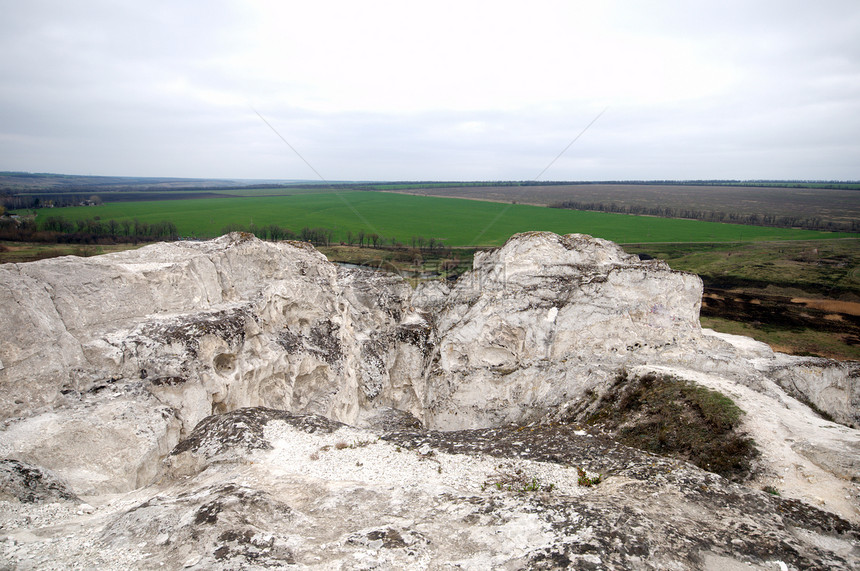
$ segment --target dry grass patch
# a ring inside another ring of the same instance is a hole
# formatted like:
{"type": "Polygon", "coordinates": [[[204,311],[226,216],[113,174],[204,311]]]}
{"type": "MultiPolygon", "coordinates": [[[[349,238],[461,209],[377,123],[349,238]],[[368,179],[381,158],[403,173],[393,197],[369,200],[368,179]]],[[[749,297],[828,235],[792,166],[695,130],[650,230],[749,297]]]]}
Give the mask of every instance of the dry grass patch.
{"type": "Polygon", "coordinates": [[[745,479],[751,471],[751,461],[758,454],[753,441],[738,429],[743,411],[723,394],[689,382],[668,376],[652,374],[635,377],[620,374],[611,390],[603,396],[587,421],[613,433],[624,444],[646,451],[687,460],[701,468],[735,480],[745,479]]]}

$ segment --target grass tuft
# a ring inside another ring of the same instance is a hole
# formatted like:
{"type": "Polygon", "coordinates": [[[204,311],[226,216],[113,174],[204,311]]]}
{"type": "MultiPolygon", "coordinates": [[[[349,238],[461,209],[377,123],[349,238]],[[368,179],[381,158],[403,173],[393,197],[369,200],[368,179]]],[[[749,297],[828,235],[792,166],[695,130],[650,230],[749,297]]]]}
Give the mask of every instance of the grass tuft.
{"type": "Polygon", "coordinates": [[[624,444],[658,454],[685,459],[704,469],[732,479],[740,480],[746,478],[751,470],[751,460],[758,454],[753,440],[738,431],[738,425],[743,412],[731,399],[720,393],[673,377],[651,374],[629,379],[623,374],[616,379],[615,386],[602,397],[593,413],[587,419],[587,423],[600,426],[615,433],[616,437],[624,444]]]}
{"type": "Polygon", "coordinates": [[[498,471],[492,474],[489,480],[480,486],[482,491],[488,488],[494,488],[499,491],[505,491],[518,494],[522,494],[540,492],[551,492],[554,488],[554,484],[541,482],[537,477],[526,474],[522,468],[515,468],[500,466],[498,471]]]}

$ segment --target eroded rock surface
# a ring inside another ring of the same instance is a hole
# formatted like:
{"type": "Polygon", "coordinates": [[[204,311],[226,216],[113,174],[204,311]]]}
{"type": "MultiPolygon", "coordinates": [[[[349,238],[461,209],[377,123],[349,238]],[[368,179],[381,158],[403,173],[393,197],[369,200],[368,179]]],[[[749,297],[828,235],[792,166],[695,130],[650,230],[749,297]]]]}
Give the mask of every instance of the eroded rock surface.
{"type": "Polygon", "coordinates": [[[474,270],[452,284],[426,283],[413,290],[397,276],[335,266],[304,243],[267,243],[237,233],[204,243],[158,244],[127,253],[0,266],[0,417],[0,457],[11,470],[0,501],[0,556],[19,569],[85,564],[102,568],[261,568],[270,566],[336,568],[733,568],[850,568],[858,564],[857,530],[860,471],[860,387],[857,364],[783,356],[752,340],[701,330],[698,319],[702,291],[700,278],[625,253],[612,243],[585,236],[530,233],[514,236],[503,248],[476,256],[474,270]],[[618,378],[643,379],[653,374],[726,394],[743,412],[734,428],[759,451],[737,484],[676,459],[659,458],[627,447],[583,424],[594,407],[629,393],[619,389],[618,378]],[[40,490],[28,496],[26,480],[40,490]]]}
{"type": "Polygon", "coordinates": [[[29,465],[23,462],[7,458],[0,461],[0,499],[8,501],[16,501],[24,503],[43,503],[66,500],[73,501],[78,499],[65,483],[39,467],[29,465]]]}
{"type": "Polygon", "coordinates": [[[333,424],[325,418],[264,409],[245,409],[206,419],[194,432],[193,443],[178,452],[214,459],[193,474],[166,466],[158,485],[97,505],[91,512],[53,510],[51,523],[25,538],[19,510],[0,504],[3,529],[20,539],[4,544],[6,558],[28,569],[53,561],[79,561],[105,568],[267,569],[278,568],[363,569],[509,568],[548,569],[718,569],[731,568],[852,569],[859,563],[859,527],[832,513],[740,485],[680,461],[662,458],[620,445],[603,435],[565,425],[509,426],[448,432],[407,429],[381,433],[333,424]],[[230,419],[233,426],[216,460],[205,443],[221,441],[230,419]],[[582,472],[599,482],[580,486],[582,472]]]}

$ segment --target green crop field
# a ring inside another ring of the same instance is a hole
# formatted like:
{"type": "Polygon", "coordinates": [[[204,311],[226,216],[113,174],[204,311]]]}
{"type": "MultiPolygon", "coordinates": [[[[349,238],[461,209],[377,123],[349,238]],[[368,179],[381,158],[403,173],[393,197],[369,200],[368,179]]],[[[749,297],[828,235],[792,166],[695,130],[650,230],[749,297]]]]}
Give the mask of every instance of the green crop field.
{"type": "Polygon", "coordinates": [[[92,219],[109,220],[136,219],[149,223],[171,220],[177,227],[180,235],[202,238],[216,236],[228,225],[277,225],[297,232],[306,226],[333,229],[335,241],[345,239],[347,231],[375,233],[387,241],[393,238],[408,244],[414,235],[443,241],[446,246],[499,245],[516,232],[542,230],[560,233],[584,233],[622,243],[752,241],[833,238],[851,235],[832,233],[704,222],[698,221],[555,209],[537,206],[503,204],[491,202],[364,191],[321,191],[287,196],[247,196],[243,197],[108,203],[99,206],[39,209],[37,221],[41,223],[50,216],[61,216],[68,220],[92,219]]]}

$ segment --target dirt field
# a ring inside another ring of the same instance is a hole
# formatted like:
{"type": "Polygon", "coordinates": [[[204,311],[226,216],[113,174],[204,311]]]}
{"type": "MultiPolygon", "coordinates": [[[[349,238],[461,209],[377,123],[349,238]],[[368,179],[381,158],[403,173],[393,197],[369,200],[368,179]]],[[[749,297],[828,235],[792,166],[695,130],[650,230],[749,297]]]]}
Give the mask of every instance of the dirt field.
{"type": "Polygon", "coordinates": [[[793,304],[801,304],[811,308],[826,312],[830,312],[836,314],[843,314],[855,316],[860,316],[860,303],[835,300],[812,299],[804,298],[793,298],[789,301],[793,304]]]}
{"type": "Polygon", "coordinates": [[[860,307],[859,303],[830,300],[815,300],[792,298],[776,295],[751,294],[743,291],[714,289],[707,288],[704,294],[701,313],[703,325],[722,332],[746,335],[769,344],[776,350],[788,353],[821,356],[839,359],[860,359],[860,318],[857,314],[860,307]]]}
{"type": "Polygon", "coordinates": [[[51,244],[3,241],[0,245],[0,263],[17,263],[68,255],[84,257],[137,248],[144,244],[135,245],[129,244],[95,245],[60,244],[51,244]]]}
{"type": "Polygon", "coordinates": [[[815,217],[841,223],[848,223],[860,219],[860,191],[813,188],[757,187],[630,184],[566,184],[562,185],[532,186],[465,187],[396,190],[403,193],[477,199],[521,204],[550,205],[566,201],[573,201],[647,207],[663,207],[694,211],[733,212],[741,215],[760,214],[808,218],[815,217]]]}

